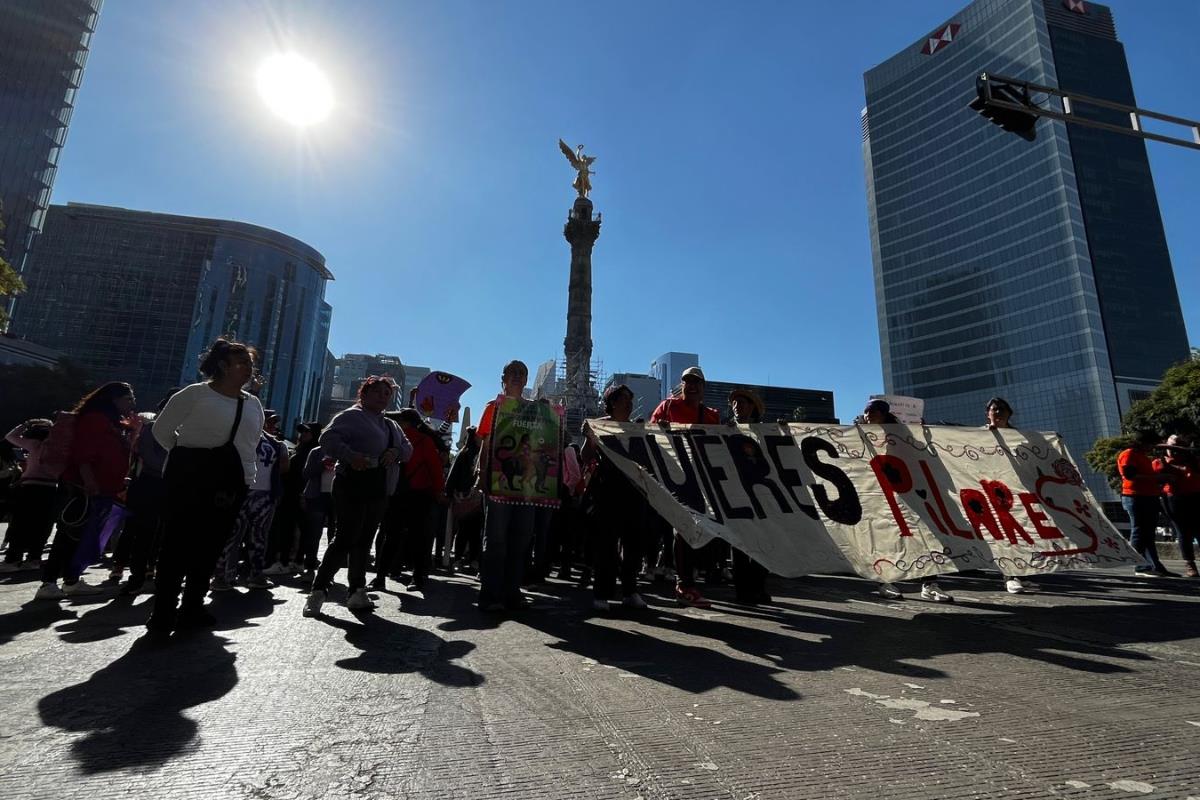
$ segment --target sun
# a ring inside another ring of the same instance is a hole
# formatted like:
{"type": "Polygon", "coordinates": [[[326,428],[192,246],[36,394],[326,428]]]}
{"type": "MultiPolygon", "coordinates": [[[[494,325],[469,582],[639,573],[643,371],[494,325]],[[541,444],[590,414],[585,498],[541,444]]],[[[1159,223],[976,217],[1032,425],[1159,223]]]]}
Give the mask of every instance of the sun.
{"type": "Polygon", "coordinates": [[[328,118],[334,106],[333,87],[317,65],[297,54],[288,52],[271,55],[263,60],[257,71],[256,80],[258,92],[269,109],[278,116],[295,126],[304,127],[319,123],[328,118]]]}

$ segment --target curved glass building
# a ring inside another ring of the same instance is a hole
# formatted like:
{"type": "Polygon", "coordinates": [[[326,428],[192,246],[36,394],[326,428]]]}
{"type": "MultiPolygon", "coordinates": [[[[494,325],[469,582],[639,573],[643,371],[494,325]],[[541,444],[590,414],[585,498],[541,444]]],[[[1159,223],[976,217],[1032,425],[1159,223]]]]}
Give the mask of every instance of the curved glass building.
{"type": "Polygon", "coordinates": [[[280,411],[286,431],[318,407],[324,380],[324,364],[331,310],[324,301],[325,285],[332,277],[321,254],[301,241],[272,230],[244,223],[170,215],[72,203],[66,206],[51,206],[36,250],[31,254],[26,272],[28,290],[17,305],[12,328],[15,335],[65,353],[96,381],[121,380],[133,384],[143,408],[151,408],[169,388],[197,381],[200,355],[221,334],[255,345],[260,354],[259,366],[267,382],[259,394],[265,406],[280,411]]]}
{"type": "MultiPolygon", "coordinates": [[[[1015,406],[1018,427],[1062,432],[1077,459],[1100,437],[1118,434],[1121,412],[1155,386],[1165,370],[1190,352],[1144,143],[1133,137],[1040,119],[1032,142],[992,124],[969,107],[980,72],[1000,74],[1130,105],[1135,103],[1127,64],[1109,8],[1086,0],[978,0],[865,75],[867,105],[862,118],[871,240],[886,392],[925,398],[927,421],[982,425],[988,397],[1001,394],[1015,406]]],[[[1088,486],[1103,499],[1112,493],[1094,474],[1088,486]]]]}

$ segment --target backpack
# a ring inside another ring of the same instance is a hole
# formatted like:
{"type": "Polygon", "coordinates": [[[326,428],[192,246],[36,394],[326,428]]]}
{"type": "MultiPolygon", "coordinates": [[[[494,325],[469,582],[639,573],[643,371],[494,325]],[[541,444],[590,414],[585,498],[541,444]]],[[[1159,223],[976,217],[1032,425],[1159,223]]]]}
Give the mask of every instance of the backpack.
{"type": "Polygon", "coordinates": [[[57,478],[61,477],[68,465],[73,443],[78,414],[64,411],[56,414],[49,434],[42,447],[40,455],[40,464],[47,474],[57,478]]]}

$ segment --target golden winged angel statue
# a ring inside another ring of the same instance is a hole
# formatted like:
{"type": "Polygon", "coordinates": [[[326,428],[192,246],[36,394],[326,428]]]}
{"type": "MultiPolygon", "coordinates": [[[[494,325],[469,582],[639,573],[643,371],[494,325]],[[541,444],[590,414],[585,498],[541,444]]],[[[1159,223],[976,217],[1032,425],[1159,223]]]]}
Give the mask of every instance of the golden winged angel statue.
{"type": "Polygon", "coordinates": [[[588,168],[597,159],[583,154],[584,145],[579,145],[574,152],[561,138],[559,144],[560,148],[573,168],[577,171],[577,175],[572,185],[577,191],[580,197],[587,198],[591,190],[590,175],[595,173],[588,168]]]}

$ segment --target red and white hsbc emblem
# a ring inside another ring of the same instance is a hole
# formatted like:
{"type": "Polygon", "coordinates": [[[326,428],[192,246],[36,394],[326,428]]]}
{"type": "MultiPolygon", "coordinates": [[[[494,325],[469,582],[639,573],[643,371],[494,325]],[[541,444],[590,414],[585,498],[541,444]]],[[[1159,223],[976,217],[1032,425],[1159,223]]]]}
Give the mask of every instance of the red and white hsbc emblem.
{"type": "Polygon", "coordinates": [[[1087,14],[1087,9],[1085,0],[1064,0],[1063,5],[1070,11],[1080,14],[1087,14]]]}
{"type": "Polygon", "coordinates": [[[960,29],[960,25],[956,23],[950,23],[932,34],[927,40],[923,46],[921,52],[926,55],[932,55],[952,42],[960,29]]]}

